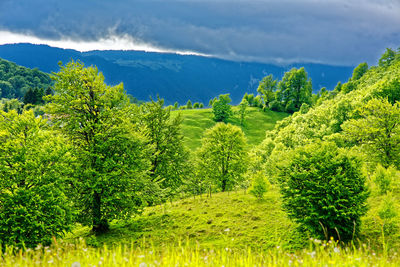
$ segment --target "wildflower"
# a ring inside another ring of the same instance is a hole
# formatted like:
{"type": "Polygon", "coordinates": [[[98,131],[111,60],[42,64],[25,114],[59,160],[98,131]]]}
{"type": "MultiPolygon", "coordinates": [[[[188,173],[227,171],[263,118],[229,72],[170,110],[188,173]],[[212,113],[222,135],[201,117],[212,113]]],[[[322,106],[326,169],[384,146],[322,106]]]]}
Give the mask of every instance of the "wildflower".
{"type": "Polygon", "coordinates": [[[81,264],[78,262],[73,262],[71,265],[71,267],[81,267],[81,264]]]}

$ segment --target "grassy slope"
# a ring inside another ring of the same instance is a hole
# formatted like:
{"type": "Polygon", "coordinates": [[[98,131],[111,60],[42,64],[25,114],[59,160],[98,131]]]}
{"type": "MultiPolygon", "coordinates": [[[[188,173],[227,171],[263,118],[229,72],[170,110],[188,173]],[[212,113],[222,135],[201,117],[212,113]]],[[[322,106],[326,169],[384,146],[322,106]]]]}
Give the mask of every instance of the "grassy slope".
{"type": "MultiPolygon", "coordinates": [[[[258,108],[249,107],[247,110],[247,114],[245,118],[245,122],[243,126],[240,125],[240,121],[237,114],[237,107],[232,107],[235,114],[228,122],[241,127],[245,134],[248,140],[248,143],[252,145],[260,143],[265,137],[265,131],[273,129],[276,122],[288,116],[290,114],[285,113],[269,111],[264,112],[258,108]]],[[[195,149],[201,145],[201,138],[205,129],[210,128],[217,123],[213,119],[212,109],[193,109],[189,110],[172,111],[173,116],[179,113],[183,116],[182,130],[184,137],[185,145],[192,150],[195,149]]]]}
{"type": "MultiPolygon", "coordinates": [[[[309,243],[307,236],[296,229],[296,225],[288,219],[285,213],[281,208],[281,203],[278,189],[272,186],[262,202],[257,200],[251,195],[243,193],[245,191],[213,194],[211,198],[205,196],[185,199],[159,206],[146,208],[143,214],[134,218],[128,222],[116,222],[111,225],[111,232],[95,237],[87,227],[77,227],[72,234],[68,234],[65,240],[69,243],[78,237],[84,237],[90,245],[98,246],[104,244],[112,245],[123,244],[134,244],[139,246],[161,248],[178,246],[179,242],[184,243],[189,242],[190,246],[197,245],[203,248],[240,248],[253,247],[259,249],[273,249],[279,246],[285,249],[308,247],[309,243]]],[[[377,219],[377,214],[382,202],[382,198],[374,189],[369,202],[370,211],[363,218],[361,233],[361,242],[367,244],[368,248],[377,249],[382,249],[382,237],[381,232],[382,222],[377,219]]],[[[395,230],[396,234],[385,237],[385,242],[389,252],[400,248],[400,239],[399,232],[395,230]]],[[[395,220],[393,227],[399,228],[399,221],[395,220]]],[[[394,192],[394,196],[398,196],[399,192],[394,192]]]]}
{"type": "MultiPolygon", "coordinates": [[[[100,244],[104,243],[113,244],[134,242],[139,245],[147,245],[151,244],[157,247],[188,241],[192,244],[197,243],[202,247],[246,247],[250,246],[266,248],[271,248],[281,245],[291,246],[296,235],[294,225],[289,220],[281,209],[278,191],[274,189],[268,192],[263,201],[258,201],[251,195],[247,194],[243,191],[213,194],[211,198],[205,196],[180,200],[172,203],[168,203],[163,206],[159,206],[147,208],[143,214],[126,223],[117,223],[112,225],[111,233],[97,237],[96,241],[100,244]]],[[[84,236],[92,243],[94,238],[87,228],[78,228],[67,240],[79,236],[84,236]]]]}

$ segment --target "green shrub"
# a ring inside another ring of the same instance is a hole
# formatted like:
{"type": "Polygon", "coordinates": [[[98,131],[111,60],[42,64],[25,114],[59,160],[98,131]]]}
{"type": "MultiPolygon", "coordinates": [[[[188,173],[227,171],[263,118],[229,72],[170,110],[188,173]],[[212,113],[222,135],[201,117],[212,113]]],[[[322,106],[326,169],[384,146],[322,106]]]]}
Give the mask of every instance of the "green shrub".
{"type": "Polygon", "coordinates": [[[48,130],[48,121],[39,117],[34,116],[33,110],[25,111],[19,115],[13,110],[7,113],[0,112],[0,215],[0,241],[2,246],[8,245],[33,248],[40,243],[47,245],[51,242],[51,238],[61,236],[65,230],[69,230],[72,220],[72,214],[70,202],[63,193],[64,181],[72,171],[67,165],[69,157],[67,142],[63,137],[48,130]]]}
{"type": "Polygon", "coordinates": [[[375,182],[379,189],[380,194],[385,194],[389,191],[390,191],[393,178],[395,175],[396,170],[392,167],[387,168],[387,169],[380,165],[378,165],[375,171],[374,178],[374,182],[375,182]]]}
{"type": "Polygon", "coordinates": [[[360,217],[367,212],[366,201],[369,193],[365,185],[365,178],[361,172],[360,162],[356,159],[339,150],[334,143],[324,142],[317,143],[297,148],[294,152],[287,165],[284,165],[279,174],[280,178],[280,185],[283,201],[284,208],[288,213],[289,217],[309,231],[315,238],[328,238],[333,237],[338,240],[347,241],[351,240],[358,232],[360,227],[360,217]]]}
{"type": "Polygon", "coordinates": [[[5,193],[1,194],[0,199],[1,206],[0,211],[0,238],[2,245],[11,245],[21,247],[34,248],[39,244],[50,245],[53,236],[57,237],[62,236],[63,232],[69,229],[72,221],[72,216],[71,211],[67,206],[68,201],[61,191],[57,190],[53,185],[46,185],[48,186],[34,187],[32,189],[20,188],[12,193],[5,193]]]}
{"type": "Polygon", "coordinates": [[[250,194],[254,195],[257,199],[262,200],[264,197],[264,195],[268,190],[269,185],[265,178],[264,173],[263,175],[262,171],[259,171],[255,173],[253,180],[252,185],[249,191],[250,194]]]}

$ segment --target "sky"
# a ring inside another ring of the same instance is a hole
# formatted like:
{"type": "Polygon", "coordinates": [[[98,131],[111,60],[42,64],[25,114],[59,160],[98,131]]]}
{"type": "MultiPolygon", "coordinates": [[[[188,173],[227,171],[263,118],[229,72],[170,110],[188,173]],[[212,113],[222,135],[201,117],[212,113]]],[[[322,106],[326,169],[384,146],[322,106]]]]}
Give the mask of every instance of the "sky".
{"type": "Polygon", "coordinates": [[[0,44],[27,42],[75,49],[80,51],[113,49],[120,50],[138,50],[212,56],[231,60],[283,64],[298,62],[310,62],[337,65],[356,65],[365,61],[371,65],[375,64],[387,47],[397,49],[400,45],[400,0],[202,0],[11,0],[0,0],[0,44]]]}

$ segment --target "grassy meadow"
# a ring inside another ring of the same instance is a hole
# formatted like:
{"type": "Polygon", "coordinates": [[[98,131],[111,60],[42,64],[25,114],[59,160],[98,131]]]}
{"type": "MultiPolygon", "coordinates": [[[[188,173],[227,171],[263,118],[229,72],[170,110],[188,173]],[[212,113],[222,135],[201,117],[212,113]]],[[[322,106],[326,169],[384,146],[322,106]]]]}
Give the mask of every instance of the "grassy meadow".
{"type": "MultiPolygon", "coordinates": [[[[238,107],[234,106],[232,108],[234,115],[227,121],[232,124],[241,127],[247,138],[248,143],[251,145],[259,144],[265,137],[265,132],[274,128],[276,122],[288,116],[289,114],[281,112],[263,111],[258,108],[248,106],[244,124],[240,125],[239,115],[237,113],[238,107]]],[[[212,109],[188,109],[184,110],[177,110],[172,112],[172,115],[181,114],[183,121],[181,126],[185,145],[192,150],[198,148],[201,144],[201,140],[204,130],[210,128],[216,124],[216,123],[213,119],[212,109]]]]}
{"type": "Polygon", "coordinates": [[[362,240],[356,240],[353,245],[342,246],[332,241],[328,242],[311,239],[296,228],[295,224],[290,221],[280,207],[280,197],[277,189],[273,185],[263,200],[259,200],[243,191],[219,193],[214,194],[210,197],[205,195],[180,200],[153,207],[146,208],[143,214],[132,219],[126,223],[114,222],[109,233],[96,236],[86,227],[78,226],[62,240],[55,241],[51,247],[41,247],[23,252],[9,249],[0,257],[0,266],[171,266],[347,266],[399,266],[400,260],[397,255],[400,243],[398,236],[389,236],[384,241],[381,230],[382,224],[375,216],[383,201],[382,197],[376,195],[370,199],[370,211],[363,219],[362,240]]]}

